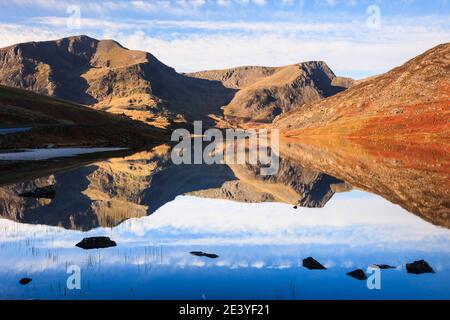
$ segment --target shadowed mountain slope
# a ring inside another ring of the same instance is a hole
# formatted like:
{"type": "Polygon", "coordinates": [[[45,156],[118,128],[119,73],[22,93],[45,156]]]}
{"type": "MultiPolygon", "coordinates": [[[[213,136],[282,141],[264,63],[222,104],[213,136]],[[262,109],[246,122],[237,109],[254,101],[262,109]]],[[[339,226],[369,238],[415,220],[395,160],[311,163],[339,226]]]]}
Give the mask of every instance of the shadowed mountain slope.
{"type": "Polygon", "coordinates": [[[175,123],[182,123],[199,119],[208,119],[209,114],[221,115],[220,107],[228,102],[234,94],[234,90],[225,88],[218,82],[203,80],[184,76],[162,63],[149,53],[140,51],[129,50],[112,40],[98,40],[85,36],[76,36],[53,41],[23,43],[0,49],[0,84],[17,87],[60,98],[114,113],[124,114],[140,121],[162,127],[175,123]]]}
{"type": "Polygon", "coordinates": [[[314,102],[333,95],[344,90],[353,83],[350,78],[345,81],[341,78],[337,78],[328,66],[323,62],[312,61],[283,67],[242,67],[231,69],[206,71],[189,74],[190,76],[215,81],[220,81],[225,87],[239,90],[230,103],[223,108],[226,119],[235,124],[243,124],[249,122],[257,122],[264,123],[271,122],[277,116],[291,110],[299,108],[306,103],[314,102]]]}
{"type": "Polygon", "coordinates": [[[131,147],[141,145],[149,145],[162,142],[166,139],[165,134],[161,129],[154,128],[128,118],[96,110],[63,100],[53,98],[20,89],[0,86],[0,128],[19,128],[30,127],[31,131],[9,135],[0,135],[0,148],[6,148],[45,147],[50,144],[57,146],[122,146],[131,147]]]}

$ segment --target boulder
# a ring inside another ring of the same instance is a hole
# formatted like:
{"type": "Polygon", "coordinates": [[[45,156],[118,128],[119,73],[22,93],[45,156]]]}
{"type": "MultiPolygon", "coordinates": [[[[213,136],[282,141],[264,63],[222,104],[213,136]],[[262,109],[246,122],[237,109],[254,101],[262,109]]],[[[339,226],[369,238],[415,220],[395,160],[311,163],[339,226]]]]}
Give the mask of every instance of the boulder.
{"type": "Polygon", "coordinates": [[[205,257],[213,259],[215,259],[219,257],[217,254],[212,254],[199,251],[193,251],[191,252],[190,253],[190,254],[200,257],[205,257]]]}
{"type": "Polygon", "coordinates": [[[386,264],[375,264],[371,266],[376,267],[383,270],[388,269],[393,269],[397,268],[386,264]]]}
{"type": "Polygon", "coordinates": [[[325,267],[320,263],[313,258],[311,257],[307,257],[309,258],[303,259],[303,267],[304,267],[310,270],[326,270],[326,267],[325,267]]]}
{"type": "Polygon", "coordinates": [[[358,280],[367,280],[367,277],[365,273],[362,269],[359,269],[352,271],[346,274],[349,276],[354,278],[358,280]]]}
{"type": "Polygon", "coordinates": [[[29,284],[32,280],[33,279],[27,278],[22,278],[19,282],[19,284],[24,285],[25,285],[29,284]]]}
{"type": "Polygon", "coordinates": [[[117,246],[116,242],[112,240],[108,237],[88,237],[90,238],[85,238],[75,246],[86,250],[93,249],[106,248],[113,247],[117,246]]]}
{"type": "Polygon", "coordinates": [[[431,273],[435,273],[435,272],[429,264],[424,260],[418,260],[420,261],[415,261],[412,263],[408,263],[406,264],[406,268],[408,273],[417,274],[431,273]]]}

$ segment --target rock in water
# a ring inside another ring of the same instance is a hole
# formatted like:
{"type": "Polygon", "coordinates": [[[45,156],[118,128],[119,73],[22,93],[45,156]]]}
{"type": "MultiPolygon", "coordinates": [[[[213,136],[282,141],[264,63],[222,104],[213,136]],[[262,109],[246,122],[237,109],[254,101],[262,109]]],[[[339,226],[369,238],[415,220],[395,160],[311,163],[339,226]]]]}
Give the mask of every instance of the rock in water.
{"type": "Polygon", "coordinates": [[[50,185],[52,186],[40,187],[42,188],[36,188],[32,191],[26,192],[19,194],[20,197],[31,198],[37,198],[54,199],[56,194],[56,190],[54,185],[50,185]]]}
{"type": "Polygon", "coordinates": [[[382,270],[389,269],[395,269],[395,267],[385,264],[374,264],[373,266],[378,268],[382,270]]]}
{"type": "Polygon", "coordinates": [[[303,259],[303,266],[308,269],[311,270],[326,270],[326,267],[325,267],[320,263],[313,258],[311,257],[307,257],[309,258],[303,259]]]}
{"type": "Polygon", "coordinates": [[[32,280],[33,279],[27,278],[22,278],[19,282],[19,284],[24,285],[25,285],[29,284],[32,280]]]}
{"type": "Polygon", "coordinates": [[[347,274],[347,275],[352,277],[358,280],[367,280],[367,277],[363,270],[359,269],[352,271],[348,273],[347,274]]]}
{"type": "Polygon", "coordinates": [[[93,249],[106,248],[113,247],[117,246],[116,242],[112,240],[108,237],[88,237],[90,238],[85,238],[75,246],[86,250],[93,249]]]}
{"type": "Polygon", "coordinates": [[[214,259],[218,258],[219,256],[216,254],[205,253],[200,251],[194,251],[190,252],[190,254],[200,257],[205,257],[209,258],[214,259]]]}
{"type": "Polygon", "coordinates": [[[412,263],[408,263],[406,264],[406,268],[408,273],[417,274],[431,273],[435,273],[435,272],[427,262],[423,260],[418,260],[420,261],[415,261],[412,263]]]}

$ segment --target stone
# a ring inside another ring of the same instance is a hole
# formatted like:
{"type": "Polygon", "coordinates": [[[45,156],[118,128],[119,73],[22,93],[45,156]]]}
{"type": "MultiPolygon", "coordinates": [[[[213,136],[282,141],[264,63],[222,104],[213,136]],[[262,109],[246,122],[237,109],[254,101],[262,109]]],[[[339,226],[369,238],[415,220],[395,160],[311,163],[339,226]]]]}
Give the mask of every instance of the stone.
{"type": "Polygon", "coordinates": [[[418,260],[420,261],[415,261],[412,263],[408,263],[406,264],[406,268],[408,273],[417,274],[431,273],[435,273],[435,272],[429,264],[424,260],[418,260]]]}
{"type": "Polygon", "coordinates": [[[374,264],[373,266],[378,268],[382,270],[390,269],[394,269],[397,268],[386,264],[374,264]]]}
{"type": "Polygon", "coordinates": [[[32,280],[33,279],[27,278],[22,278],[19,282],[19,284],[24,285],[25,285],[29,284],[32,280]]]}
{"type": "Polygon", "coordinates": [[[194,251],[190,252],[190,254],[200,257],[205,257],[209,258],[214,259],[218,258],[219,256],[216,254],[207,253],[199,251],[194,251]]]}
{"type": "Polygon", "coordinates": [[[113,247],[117,246],[116,242],[112,240],[108,237],[88,237],[90,238],[85,238],[75,246],[87,250],[92,249],[96,249],[113,247]]]}
{"type": "Polygon", "coordinates": [[[358,280],[367,280],[367,276],[362,269],[359,269],[352,271],[346,274],[349,276],[354,278],[358,280]]]}
{"type": "Polygon", "coordinates": [[[326,270],[326,267],[325,267],[320,263],[313,258],[311,257],[307,257],[309,258],[303,259],[303,267],[304,267],[310,270],[326,270]]]}

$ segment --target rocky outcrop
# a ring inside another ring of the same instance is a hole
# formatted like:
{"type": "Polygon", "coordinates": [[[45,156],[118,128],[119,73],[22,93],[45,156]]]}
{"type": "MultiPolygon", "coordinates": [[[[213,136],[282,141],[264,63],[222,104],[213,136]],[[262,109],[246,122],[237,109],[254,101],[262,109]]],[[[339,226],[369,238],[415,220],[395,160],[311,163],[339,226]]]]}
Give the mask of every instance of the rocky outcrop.
{"type": "Polygon", "coordinates": [[[417,274],[431,273],[435,273],[435,272],[431,266],[424,260],[418,260],[420,261],[415,261],[412,263],[407,263],[406,265],[406,269],[408,273],[417,274]]]}
{"type": "Polygon", "coordinates": [[[320,263],[318,261],[311,257],[307,257],[309,258],[303,259],[303,267],[304,267],[310,270],[326,270],[326,267],[325,267],[320,263]]]}
{"type": "Polygon", "coordinates": [[[366,280],[367,280],[367,276],[363,270],[361,269],[357,269],[347,273],[347,275],[353,278],[361,281],[366,280]]]}
{"type": "Polygon", "coordinates": [[[117,246],[116,242],[112,240],[108,237],[90,237],[88,238],[84,238],[83,240],[76,244],[76,246],[85,250],[108,248],[117,246]]]}

